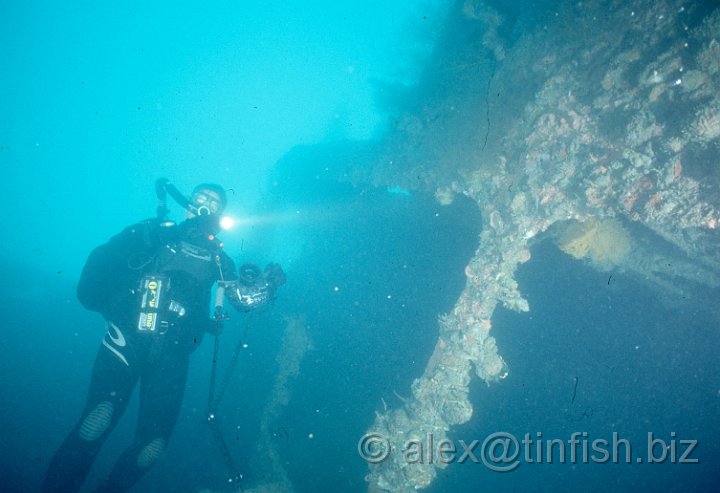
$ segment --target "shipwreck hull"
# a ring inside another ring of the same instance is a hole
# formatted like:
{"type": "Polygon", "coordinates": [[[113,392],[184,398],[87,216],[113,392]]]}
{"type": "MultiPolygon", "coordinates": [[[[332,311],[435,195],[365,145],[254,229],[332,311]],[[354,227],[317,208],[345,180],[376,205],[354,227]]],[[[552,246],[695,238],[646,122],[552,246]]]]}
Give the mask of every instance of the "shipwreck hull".
{"type": "MultiPolygon", "coordinates": [[[[474,377],[489,383],[503,379],[511,371],[503,361],[492,333],[493,313],[498,305],[517,311],[530,311],[514,276],[519,265],[530,260],[532,247],[539,239],[551,237],[564,250],[600,270],[622,271],[644,282],[669,302],[681,298],[703,304],[720,283],[720,55],[720,8],[677,1],[592,2],[570,3],[558,7],[550,22],[509,40],[503,15],[484,2],[466,0],[453,5],[429,71],[417,94],[431,86],[443,88],[398,118],[399,124],[383,143],[376,164],[352,172],[353,180],[380,186],[395,185],[433,193],[443,202],[460,193],[474,201],[482,212],[484,224],[476,253],[465,269],[467,284],[452,311],[440,317],[438,340],[433,353],[403,407],[378,413],[369,431],[389,439],[372,453],[387,459],[371,464],[367,479],[371,491],[411,492],[428,486],[447,463],[409,463],[400,452],[408,441],[431,435],[438,442],[455,426],[467,422],[474,413],[468,390],[474,377]],[[452,48],[461,34],[468,41],[461,51],[452,48]]],[[[473,405],[492,406],[491,401],[473,405]]]]}

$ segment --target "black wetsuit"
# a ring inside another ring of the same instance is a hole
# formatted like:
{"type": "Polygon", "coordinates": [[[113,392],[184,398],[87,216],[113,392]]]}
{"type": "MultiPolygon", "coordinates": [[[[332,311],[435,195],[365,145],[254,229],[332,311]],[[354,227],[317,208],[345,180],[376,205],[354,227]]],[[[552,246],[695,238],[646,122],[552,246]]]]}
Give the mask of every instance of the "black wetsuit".
{"type": "Polygon", "coordinates": [[[178,225],[166,226],[158,220],[149,220],[128,228],[94,251],[89,257],[78,287],[78,296],[85,306],[103,314],[108,328],[95,360],[87,402],[80,419],[53,458],[43,488],[45,492],[70,492],[79,490],[103,443],[125,410],[136,384],[140,384],[140,407],[134,443],[121,456],[110,475],[97,491],[108,492],[125,491],[141,478],[163,451],[178,418],[185,388],[190,353],[200,345],[204,332],[214,330],[215,324],[209,317],[212,285],[219,279],[231,280],[235,275],[234,265],[215,239],[209,238],[206,225],[195,218],[178,225]],[[141,285],[149,276],[158,276],[164,284],[159,303],[160,316],[154,330],[140,330],[141,285]]]}

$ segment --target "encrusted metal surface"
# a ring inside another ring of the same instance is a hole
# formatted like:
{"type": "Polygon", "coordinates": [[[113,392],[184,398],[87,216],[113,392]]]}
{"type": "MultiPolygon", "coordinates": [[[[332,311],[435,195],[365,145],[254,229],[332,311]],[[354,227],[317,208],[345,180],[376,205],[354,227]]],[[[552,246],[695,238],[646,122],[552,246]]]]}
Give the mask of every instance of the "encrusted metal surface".
{"type": "Polygon", "coordinates": [[[446,96],[433,98],[418,114],[406,115],[385,146],[383,157],[365,180],[434,192],[440,203],[449,203],[456,193],[472,198],[481,210],[485,226],[475,255],[466,268],[467,284],[451,313],[439,317],[439,339],[423,373],[412,385],[412,395],[403,408],[379,412],[370,430],[388,436],[392,450],[387,460],[370,466],[368,479],[372,491],[410,492],[428,486],[444,464],[408,464],[399,452],[409,439],[431,433],[440,441],[451,428],[470,419],[474,409],[467,396],[473,374],[489,383],[506,377],[508,370],[491,335],[493,313],[498,303],[516,311],[529,311],[514,276],[519,264],[529,261],[531,245],[538,237],[553,235],[562,248],[602,269],[612,268],[634,273],[660,290],[688,291],[720,284],[720,9],[674,0],[615,2],[574,2],[558,8],[556,20],[509,45],[498,34],[503,18],[480,1],[458,2],[454,22],[477,23],[477,37],[464,52],[465,59],[448,61],[452,66],[439,69],[440,75],[449,78],[446,96]],[[559,233],[569,220],[585,224],[571,235],[559,233]]]}

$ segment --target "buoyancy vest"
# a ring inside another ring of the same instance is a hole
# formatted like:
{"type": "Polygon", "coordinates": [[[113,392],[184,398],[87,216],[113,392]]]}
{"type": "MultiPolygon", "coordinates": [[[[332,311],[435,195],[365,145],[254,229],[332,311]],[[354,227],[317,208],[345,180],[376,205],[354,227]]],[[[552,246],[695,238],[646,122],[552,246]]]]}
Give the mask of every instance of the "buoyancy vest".
{"type": "Polygon", "coordinates": [[[148,279],[155,276],[164,282],[164,292],[156,309],[159,317],[164,316],[172,303],[176,303],[171,314],[175,320],[187,323],[204,323],[208,318],[212,285],[220,278],[231,278],[235,277],[233,263],[223,251],[221,243],[210,235],[201,235],[189,224],[174,225],[151,219],[129,227],[106,243],[92,251],[83,269],[77,291],[80,302],[88,309],[99,312],[107,319],[124,326],[143,327],[140,321],[143,299],[147,302],[148,279]]]}

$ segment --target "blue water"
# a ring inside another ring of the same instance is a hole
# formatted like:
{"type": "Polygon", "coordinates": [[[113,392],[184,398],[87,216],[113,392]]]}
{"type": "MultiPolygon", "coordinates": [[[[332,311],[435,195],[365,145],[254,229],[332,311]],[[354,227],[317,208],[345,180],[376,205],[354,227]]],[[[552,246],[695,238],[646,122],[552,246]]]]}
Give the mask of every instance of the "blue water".
{"type": "MultiPolygon", "coordinates": [[[[273,305],[254,314],[234,315],[222,337],[221,370],[238,338],[246,343],[219,413],[224,436],[249,485],[270,481],[266,459],[256,454],[261,418],[278,370],[277,356],[287,318],[303,317],[311,344],[291,385],[292,396],[273,426],[273,441],[296,492],[365,492],[367,467],[357,452],[357,441],[373,422],[375,410],[400,407],[414,379],[422,373],[437,336],[437,315],[450,311],[466,281],[462,270],[475,251],[482,223],[478,209],[467,199],[442,208],[432,196],[389,183],[377,188],[336,182],[339,164],[371,156],[373,140],[385,136],[387,112],[408,102],[388,101],[398,88],[416,81],[440,15],[433,5],[414,2],[316,2],[304,7],[263,2],[220,2],[201,7],[190,2],[135,2],[114,8],[87,1],[68,5],[37,1],[0,4],[0,112],[0,173],[5,194],[0,253],[4,355],[0,362],[2,444],[0,448],[0,490],[37,491],[51,457],[76,420],[84,402],[91,366],[104,331],[100,316],[81,309],[74,288],[87,253],[122,228],[155,212],[154,179],[165,175],[186,191],[199,181],[218,181],[230,190],[230,213],[250,221],[224,235],[227,250],[237,262],[281,262],[289,278],[273,305]]],[[[567,256],[547,240],[533,247],[533,260],[521,267],[516,276],[532,310],[524,315],[497,309],[492,331],[511,372],[507,379],[490,386],[475,381],[470,391],[475,413],[471,421],[451,431],[451,438],[469,442],[499,431],[567,440],[574,431],[610,440],[614,431],[644,453],[649,432],[662,439],[697,440],[693,464],[523,464],[512,473],[497,473],[473,462],[449,465],[427,491],[715,491],[718,477],[720,394],[716,321],[703,306],[682,300],[671,310],[652,289],[621,273],[600,273],[567,256]]],[[[205,418],[213,345],[209,336],[194,356],[182,413],[166,455],[132,491],[228,491],[226,469],[205,418]]],[[[83,492],[101,480],[132,436],[137,402],[133,402],[99,457],[83,492]]],[[[548,16],[538,1],[536,17],[513,4],[502,13],[518,19],[503,34],[511,41],[548,16]]]]}

